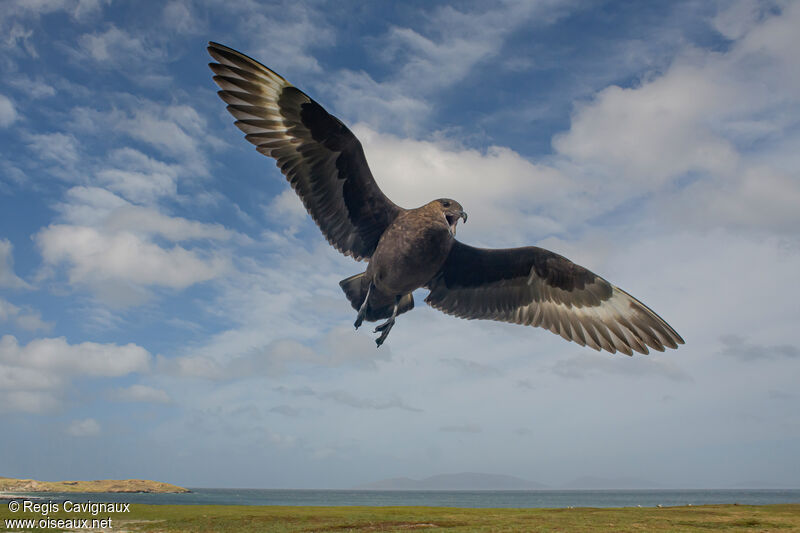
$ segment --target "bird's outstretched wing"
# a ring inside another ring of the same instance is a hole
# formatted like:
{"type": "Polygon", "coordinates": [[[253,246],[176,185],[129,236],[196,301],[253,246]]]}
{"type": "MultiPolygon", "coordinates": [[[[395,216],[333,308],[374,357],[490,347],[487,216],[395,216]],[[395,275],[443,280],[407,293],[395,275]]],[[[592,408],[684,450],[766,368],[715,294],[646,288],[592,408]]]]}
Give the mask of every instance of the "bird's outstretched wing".
{"type": "Polygon", "coordinates": [[[426,300],[431,306],[448,314],[467,319],[489,319],[546,328],[568,340],[613,353],[619,351],[631,356],[633,350],[646,354],[649,347],[661,351],[666,347],[674,348],[685,342],[664,320],[642,303],[597,275],[559,255],[541,248],[529,247],[510,249],[480,249],[455,241],[443,267],[427,286],[431,291],[426,300]]]}
{"type": "Polygon", "coordinates": [[[208,64],[215,74],[213,79],[221,89],[217,94],[228,104],[227,109],[238,120],[234,123],[246,134],[246,139],[257,147],[258,152],[276,159],[277,165],[300,197],[307,210],[330,243],[341,252],[358,260],[371,257],[383,232],[402,209],[389,200],[380,190],[370,171],[360,142],[346,126],[304,93],[265,66],[233,49],[211,42],[208,47],[209,54],[218,62],[208,64]]]}

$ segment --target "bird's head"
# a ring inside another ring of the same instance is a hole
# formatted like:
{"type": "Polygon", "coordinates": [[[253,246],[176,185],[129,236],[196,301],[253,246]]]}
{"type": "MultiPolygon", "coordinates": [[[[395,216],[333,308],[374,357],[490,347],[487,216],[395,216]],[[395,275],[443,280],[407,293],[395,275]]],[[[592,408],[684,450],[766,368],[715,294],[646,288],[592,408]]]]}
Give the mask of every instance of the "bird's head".
{"type": "Polygon", "coordinates": [[[455,235],[456,231],[456,226],[460,217],[466,224],[467,218],[467,213],[463,211],[461,204],[454,200],[445,198],[436,200],[435,203],[439,208],[447,221],[452,234],[455,235]]]}

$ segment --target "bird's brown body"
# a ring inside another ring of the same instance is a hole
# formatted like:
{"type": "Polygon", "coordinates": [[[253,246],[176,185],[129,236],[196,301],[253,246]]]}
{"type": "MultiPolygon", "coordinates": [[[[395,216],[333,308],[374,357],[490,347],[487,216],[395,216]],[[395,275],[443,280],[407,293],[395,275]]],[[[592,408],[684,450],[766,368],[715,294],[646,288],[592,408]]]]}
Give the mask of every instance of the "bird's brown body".
{"type": "Polygon", "coordinates": [[[229,112],[237,119],[235,123],[260,153],[273,158],[330,244],[345,255],[369,262],[366,271],[339,282],[357,315],[356,328],[364,321],[388,320],[375,329],[382,334],[376,341],[381,346],[398,316],[414,307],[412,291],[423,287],[431,290],[424,301],[437,310],[462,318],[494,320],[541,327],[581,345],[614,353],[648,353],[648,347],[661,351],[666,347],[675,348],[684,341],[663,319],[637,299],[592,272],[551,251],[533,246],[509,249],[486,249],[469,246],[454,239],[458,218],[468,219],[459,203],[450,199],[438,199],[416,209],[405,209],[393,203],[378,186],[370,170],[361,143],[345,125],[302,91],[262,64],[221,44],[210,43],[208,51],[219,62],[209,64],[229,112]]]}
{"type": "Polygon", "coordinates": [[[447,258],[454,243],[455,228],[459,218],[467,218],[459,203],[448,199],[438,199],[418,208],[401,212],[386,229],[379,240],[365,272],[342,281],[341,285],[353,307],[359,311],[355,326],[359,327],[363,319],[371,321],[386,318],[390,319],[376,330],[382,332],[377,345],[382,344],[392,327],[396,316],[413,308],[414,302],[412,292],[427,285],[440,271],[447,258]]]}
{"type": "Polygon", "coordinates": [[[406,211],[398,216],[381,237],[365,273],[380,292],[389,295],[405,294],[422,287],[433,278],[440,269],[452,248],[454,239],[451,228],[442,212],[442,208],[434,201],[419,208],[406,211]]]}

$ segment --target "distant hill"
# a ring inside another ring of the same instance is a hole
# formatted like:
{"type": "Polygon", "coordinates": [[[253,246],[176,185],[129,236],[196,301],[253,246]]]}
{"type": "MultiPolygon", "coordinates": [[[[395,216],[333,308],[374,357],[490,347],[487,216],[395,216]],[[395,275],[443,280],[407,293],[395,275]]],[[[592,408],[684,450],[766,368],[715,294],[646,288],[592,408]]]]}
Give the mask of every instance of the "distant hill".
{"type": "Polygon", "coordinates": [[[731,485],[731,488],[740,489],[795,489],[800,488],[800,483],[784,483],[772,481],[756,480],[748,480],[731,485]]]}
{"type": "Polygon", "coordinates": [[[570,489],[593,489],[595,490],[608,489],[622,490],[627,489],[657,489],[662,487],[655,483],[637,478],[628,477],[614,478],[606,478],[587,476],[583,476],[575,479],[563,486],[563,488],[570,489]]]}
{"type": "Polygon", "coordinates": [[[147,480],[134,479],[122,480],[67,481],[50,482],[27,479],[19,479],[0,477],[0,492],[11,492],[15,493],[32,492],[100,492],[133,493],[137,492],[152,493],[181,493],[192,492],[187,489],[171,484],[147,480]]]}
{"type": "Polygon", "coordinates": [[[418,480],[405,477],[386,479],[356,487],[357,489],[380,490],[519,490],[544,489],[548,486],[513,476],[508,475],[477,473],[458,473],[454,474],[445,474],[437,475],[418,480]]]}

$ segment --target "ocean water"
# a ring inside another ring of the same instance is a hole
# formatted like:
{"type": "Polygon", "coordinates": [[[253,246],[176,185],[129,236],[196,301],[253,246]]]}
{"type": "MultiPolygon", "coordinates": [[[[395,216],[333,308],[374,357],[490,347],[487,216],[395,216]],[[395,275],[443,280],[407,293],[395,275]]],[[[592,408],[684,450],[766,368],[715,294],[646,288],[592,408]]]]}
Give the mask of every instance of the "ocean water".
{"type": "Polygon", "coordinates": [[[56,502],[66,500],[79,501],[140,503],[144,504],[221,505],[339,506],[433,506],[479,508],[533,508],[670,506],[717,504],[737,504],[758,505],[785,503],[800,503],[800,489],[750,490],[534,490],[488,491],[312,490],[193,488],[191,494],[45,493],[26,495],[56,502]]]}

